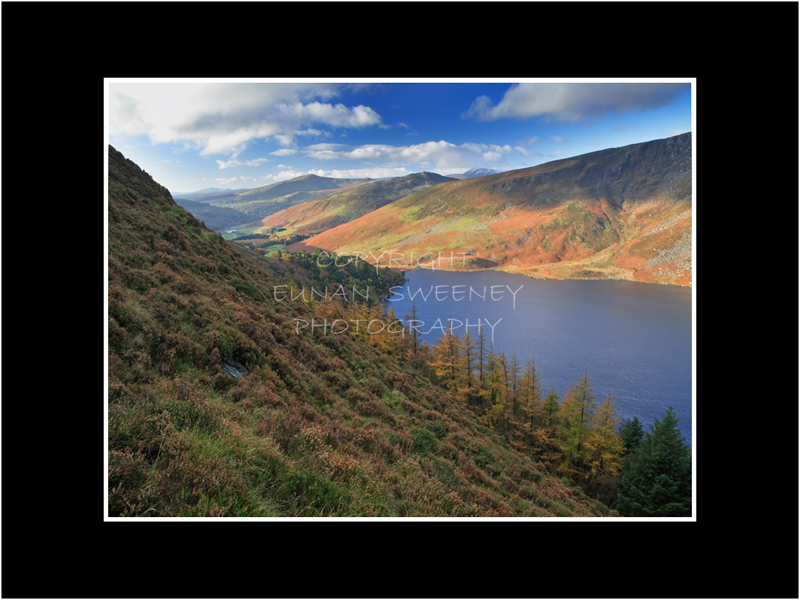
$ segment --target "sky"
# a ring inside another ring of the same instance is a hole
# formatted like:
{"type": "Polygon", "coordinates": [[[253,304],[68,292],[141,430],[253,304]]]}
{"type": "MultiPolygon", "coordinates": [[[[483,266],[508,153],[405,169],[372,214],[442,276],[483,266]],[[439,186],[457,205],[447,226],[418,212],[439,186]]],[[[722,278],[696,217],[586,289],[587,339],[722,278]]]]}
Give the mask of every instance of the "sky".
{"type": "Polygon", "coordinates": [[[693,130],[693,80],[535,80],[418,80],[368,79],[272,80],[106,79],[106,136],[109,143],[176,195],[210,188],[235,189],[260,187],[308,174],[339,178],[383,178],[428,171],[446,175],[462,173],[472,168],[488,168],[500,171],[519,169],[599,150],[659,139],[693,130]]]}

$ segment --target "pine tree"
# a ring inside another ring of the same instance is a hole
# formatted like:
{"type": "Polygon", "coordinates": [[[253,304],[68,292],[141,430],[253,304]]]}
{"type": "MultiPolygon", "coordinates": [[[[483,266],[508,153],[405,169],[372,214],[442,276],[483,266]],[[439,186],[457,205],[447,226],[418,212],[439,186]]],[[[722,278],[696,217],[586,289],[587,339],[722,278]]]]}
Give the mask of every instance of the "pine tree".
{"type": "Polygon", "coordinates": [[[663,517],[676,517],[691,516],[692,508],[692,483],[690,450],[687,446],[678,428],[679,420],[673,408],[669,407],[661,420],[656,419],[650,428],[650,432],[633,455],[622,477],[617,484],[618,495],[617,510],[624,516],[663,517]]]}
{"type": "Polygon", "coordinates": [[[644,437],[644,432],[642,424],[638,417],[634,416],[633,418],[623,420],[618,431],[625,445],[625,453],[629,454],[636,451],[644,437]]]}

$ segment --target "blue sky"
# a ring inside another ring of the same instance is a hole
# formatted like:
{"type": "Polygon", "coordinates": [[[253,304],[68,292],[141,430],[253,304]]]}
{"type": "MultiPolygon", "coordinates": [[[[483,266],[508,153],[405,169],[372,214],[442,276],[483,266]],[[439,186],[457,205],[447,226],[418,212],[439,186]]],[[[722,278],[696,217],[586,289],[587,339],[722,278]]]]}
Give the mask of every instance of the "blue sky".
{"type": "Polygon", "coordinates": [[[107,141],[175,194],[210,188],[256,188],[311,173],[322,176],[352,178],[401,176],[425,170],[447,175],[483,166],[503,172],[598,150],[667,137],[693,130],[692,80],[504,80],[456,81],[371,79],[335,80],[107,80],[107,141]]]}

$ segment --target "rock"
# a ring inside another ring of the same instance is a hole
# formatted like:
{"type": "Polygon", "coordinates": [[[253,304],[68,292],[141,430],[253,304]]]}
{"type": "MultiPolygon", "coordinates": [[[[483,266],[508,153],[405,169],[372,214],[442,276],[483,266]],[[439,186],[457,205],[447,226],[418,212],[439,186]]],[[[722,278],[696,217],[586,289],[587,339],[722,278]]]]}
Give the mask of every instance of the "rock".
{"type": "Polygon", "coordinates": [[[245,376],[249,374],[249,371],[242,364],[232,360],[224,360],[221,364],[224,372],[231,377],[237,378],[245,376]]]}

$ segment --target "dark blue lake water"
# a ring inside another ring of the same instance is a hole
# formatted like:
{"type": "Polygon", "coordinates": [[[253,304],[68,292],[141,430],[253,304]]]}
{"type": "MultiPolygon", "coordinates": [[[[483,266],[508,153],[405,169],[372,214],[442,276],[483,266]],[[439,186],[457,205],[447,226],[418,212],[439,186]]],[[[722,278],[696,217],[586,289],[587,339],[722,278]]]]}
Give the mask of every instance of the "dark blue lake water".
{"type": "Polygon", "coordinates": [[[424,333],[422,339],[434,343],[450,325],[455,333],[477,335],[479,323],[495,349],[509,357],[515,352],[521,365],[532,355],[541,374],[542,390],[547,393],[552,387],[562,396],[586,371],[592,380],[595,396],[600,402],[610,391],[621,419],[638,416],[647,433],[655,418],[661,418],[668,406],[674,406],[688,446],[692,444],[692,292],[690,288],[619,281],[573,281],[541,280],[500,272],[456,272],[417,270],[406,272],[407,283],[386,304],[393,307],[398,318],[410,309],[412,294],[417,305],[418,331],[424,333]]]}

